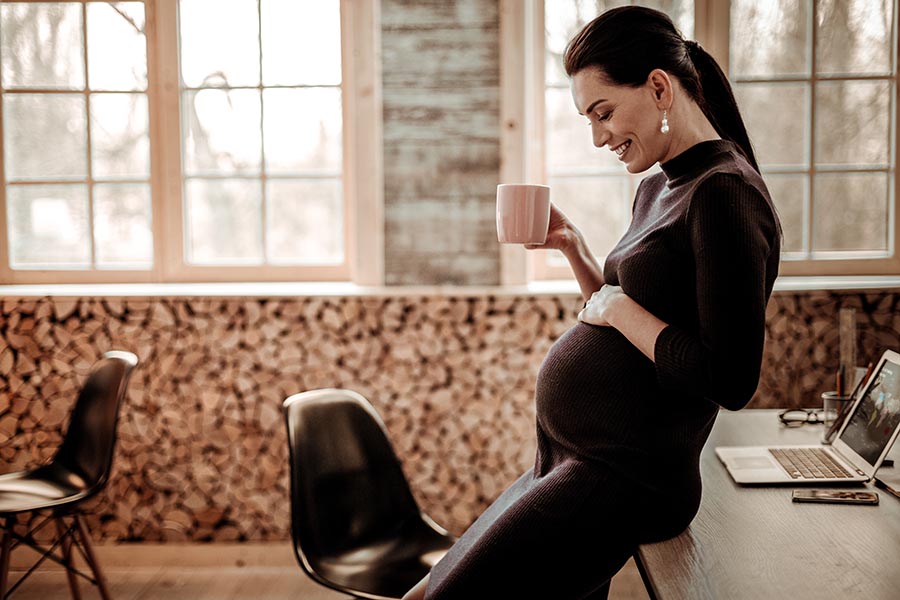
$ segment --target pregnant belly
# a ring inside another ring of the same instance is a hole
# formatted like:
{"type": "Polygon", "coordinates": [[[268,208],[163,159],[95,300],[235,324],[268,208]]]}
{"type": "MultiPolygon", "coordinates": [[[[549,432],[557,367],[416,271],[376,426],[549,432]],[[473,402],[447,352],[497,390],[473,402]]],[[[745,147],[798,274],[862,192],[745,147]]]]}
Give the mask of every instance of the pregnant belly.
{"type": "Polygon", "coordinates": [[[641,425],[646,423],[645,416],[659,396],[653,363],[615,329],[578,323],[559,338],[545,358],[538,374],[535,397],[538,425],[549,438],[584,456],[602,457],[632,447],[641,436],[641,425]]]}

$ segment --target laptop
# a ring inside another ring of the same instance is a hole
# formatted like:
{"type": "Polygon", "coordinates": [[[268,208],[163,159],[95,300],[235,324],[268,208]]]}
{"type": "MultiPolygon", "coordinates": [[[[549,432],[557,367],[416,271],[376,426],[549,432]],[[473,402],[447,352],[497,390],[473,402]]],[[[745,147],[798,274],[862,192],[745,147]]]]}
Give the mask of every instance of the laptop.
{"type": "Polygon", "coordinates": [[[808,484],[866,482],[872,479],[900,432],[900,354],[887,350],[880,359],[867,382],[858,394],[832,445],[729,447],[716,447],[715,452],[735,481],[741,484],[808,484]]]}

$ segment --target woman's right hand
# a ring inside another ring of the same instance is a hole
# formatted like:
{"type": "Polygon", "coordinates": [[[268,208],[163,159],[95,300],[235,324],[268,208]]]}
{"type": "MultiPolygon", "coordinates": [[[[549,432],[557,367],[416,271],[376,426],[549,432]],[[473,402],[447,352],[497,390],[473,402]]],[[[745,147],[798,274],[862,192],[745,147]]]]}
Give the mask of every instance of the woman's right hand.
{"type": "Polygon", "coordinates": [[[590,299],[593,293],[602,288],[605,283],[602,267],[597,263],[580,231],[575,226],[552,202],[547,236],[544,244],[525,244],[526,249],[553,249],[561,251],[567,260],[578,283],[585,300],[590,299]]]}
{"type": "Polygon", "coordinates": [[[563,212],[551,203],[550,210],[550,216],[547,236],[544,244],[525,244],[525,248],[530,250],[537,249],[543,249],[548,250],[553,249],[562,251],[564,253],[576,245],[581,238],[581,233],[563,212]]]}

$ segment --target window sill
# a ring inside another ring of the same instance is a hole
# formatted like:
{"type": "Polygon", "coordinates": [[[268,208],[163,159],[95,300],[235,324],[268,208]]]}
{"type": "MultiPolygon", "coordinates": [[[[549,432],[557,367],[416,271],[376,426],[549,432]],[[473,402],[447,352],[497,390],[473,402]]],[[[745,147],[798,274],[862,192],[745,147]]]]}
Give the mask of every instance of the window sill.
{"type": "Polygon", "coordinates": [[[171,297],[279,298],[288,297],[389,297],[412,296],[452,296],[456,297],[497,296],[580,295],[576,281],[555,280],[533,282],[526,285],[506,286],[362,286],[347,282],[233,282],[211,283],[140,283],[118,284],[52,284],[0,285],[0,297],[10,298],[25,297],[49,297],[72,298],[97,297],[130,297],[134,298],[171,297]]]}
{"type": "MultiPolygon", "coordinates": [[[[855,291],[900,289],[900,276],[786,276],[777,278],[774,287],[774,292],[829,291],[855,291]]],[[[575,280],[535,281],[521,288],[527,294],[578,294],[580,291],[575,280]]]]}
{"type": "Polygon", "coordinates": [[[900,289],[900,276],[813,276],[809,277],[793,276],[789,277],[785,276],[777,279],[774,287],[775,291],[789,292],[800,291],[863,290],[879,290],[900,289]]]}
{"type": "MultiPolygon", "coordinates": [[[[137,284],[77,284],[9,285],[0,286],[0,296],[7,298],[28,297],[62,297],[71,298],[94,297],[261,297],[386,297],[409,296],[509,296],[578,295],[580,291],[575,281],[571,280],[536,281],[523,286],[439,286],[365,287],[346,282],[193,283],[137,284]]],[[[846,290],[877,290],[900,289],[900,276],[848,276],[844,277],[783,277],[776,280],[775,291],[784,292],[846,290]]]]}

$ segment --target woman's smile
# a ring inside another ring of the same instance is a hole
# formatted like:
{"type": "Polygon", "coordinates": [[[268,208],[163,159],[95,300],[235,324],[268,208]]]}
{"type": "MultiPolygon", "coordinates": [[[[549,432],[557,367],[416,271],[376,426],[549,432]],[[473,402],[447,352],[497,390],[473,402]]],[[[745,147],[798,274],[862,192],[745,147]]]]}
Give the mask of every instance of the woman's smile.
{"type": "Polygon", "coordinates": [[[620,160],[624,160],[624,156],[626,152],[631,146],[631,140],[627,140],[615,147],[611,147],[611,150],[617,154],[620,160]]]}

